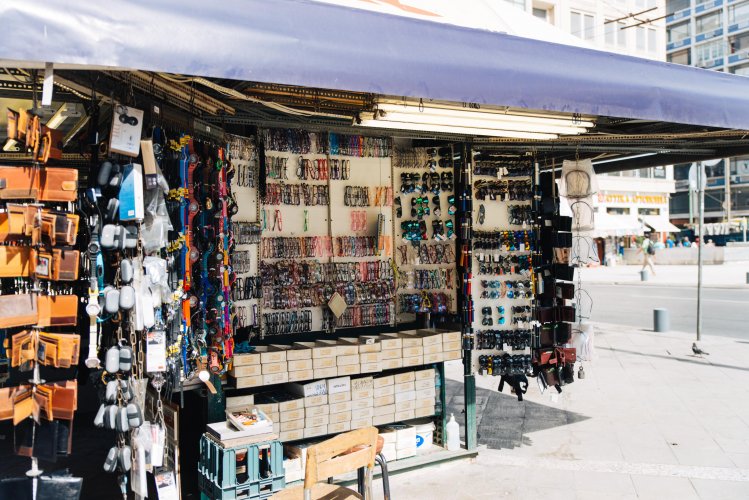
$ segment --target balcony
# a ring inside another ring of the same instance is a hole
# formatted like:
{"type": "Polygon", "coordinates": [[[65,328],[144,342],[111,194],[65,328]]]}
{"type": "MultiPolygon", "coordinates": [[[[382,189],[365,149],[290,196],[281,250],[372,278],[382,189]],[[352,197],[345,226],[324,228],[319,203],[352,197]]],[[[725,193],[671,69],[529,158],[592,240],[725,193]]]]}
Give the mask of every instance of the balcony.
{"type": "Polygon", "coordinates": [[[711,0],[696,6],[694,10],[695,14],[706,12],[719,7],[720,7],[724,4],[723,0],[711,0]]]}
{"type": "Polygon", "coordinates": [[[666,24],[668,24],[683,20],[684,19],[690,17],[691,13],[691,8],[687,8],[682,10],[675,12],[669,15],[665,18],[666,24]]]}
{"type": "Polygon", "coordinates": [[[696,43],[712,39],[723,35],[723,28],[721,27],[705,32],[701,33],[695,36],[695,43],[696,43]]]}
{"type": "Polygon", "coordinates": [[[691,44],[691,37],[686,37],[686,38],[676,41],[667,43],[666,49],[667,51],[671,51],[676,50],[682,48],[691,44]]]}

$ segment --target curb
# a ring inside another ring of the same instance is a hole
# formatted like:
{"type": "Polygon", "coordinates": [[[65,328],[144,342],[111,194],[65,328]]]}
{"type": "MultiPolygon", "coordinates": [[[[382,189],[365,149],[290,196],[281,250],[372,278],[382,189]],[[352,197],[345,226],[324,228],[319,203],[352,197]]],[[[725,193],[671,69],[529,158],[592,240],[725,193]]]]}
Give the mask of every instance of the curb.
{"type": "MultiPolygon", "coordinates": [[[[583,288],[587,285],[604,285],[645,286],[659,286],[671,288],[697,288],[697,283],[665,283],[649,281],[639,281],[635,282],[629,281],[592,281],[583,279],[582,282],[583,288]]],[[[703,284],[701,288],[720,289],[741,289],[749,290],[749,285],[735,284],[725,284],[709,285],[703,284]]]]}

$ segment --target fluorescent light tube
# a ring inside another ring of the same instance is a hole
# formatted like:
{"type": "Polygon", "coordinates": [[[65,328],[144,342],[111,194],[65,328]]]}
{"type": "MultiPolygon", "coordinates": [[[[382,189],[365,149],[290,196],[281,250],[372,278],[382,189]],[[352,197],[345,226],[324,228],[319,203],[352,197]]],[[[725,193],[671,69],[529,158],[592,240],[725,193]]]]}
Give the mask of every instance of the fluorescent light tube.
{"type": "Polygon", "coordinates": [[[463,126],[451,126],[447,120],[444,124],[436,124],[416,123],[389,121],[386,119],[363,119],[360,123],[354,122],[355,125],[378,128],[447,133],[458,135],[468,135],[527,139],[548,140],[558,138],[556,134],[494,129],[490,128],[467,127],[463,126]]]}

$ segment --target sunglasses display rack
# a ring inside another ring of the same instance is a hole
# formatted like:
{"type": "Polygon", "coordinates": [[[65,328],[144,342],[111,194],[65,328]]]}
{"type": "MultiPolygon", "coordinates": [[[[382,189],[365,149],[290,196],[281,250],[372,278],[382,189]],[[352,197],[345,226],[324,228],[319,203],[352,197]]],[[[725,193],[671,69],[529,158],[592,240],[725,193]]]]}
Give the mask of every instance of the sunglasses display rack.
{"type": "MultiPolygon", "coordinates": [[[[11,386],[0,388],[0,420],[12,420],[14,428],[14,449],[16,454],[31,458],[31,468],[26,475],[35,479],[42,473],[37,460],[53,462],[72,453],[73,416],[77,406],[77,369],[81,348],[81,337],[77,333],[79,306],[77,281],[80,273],[80,251],[76,249],[80,217],[73,208],[78,194],[78,170],[46,165],[47,161],[57,159],[48,141],[54,132],[39,124],[39,117],[25,110],[19,112],[9,111],[9,119],[15,116],[16,122],[9,124],[9,138],[15,125],[15,141],[33,152],[34,162],[25,165],[0,167],[0,256],[0,327],[3,331],[9,372],[1,374],[3,383],[10,382],[11,386]]],[[[80,491],[82,480],[70,478],[71,489],[80,491]]]]}
{"type": "Polygon", "coordinates": [[[531,369],[530,347],[534,320],[533,303],[535,288],[533,272],[536,241],[532,215],[533,177],[534,168],[532,158],[485,151],[474,151],[472,170],[473,178],[473,210],[474,220],[472,264],[472,285],[475,313],[473,324],[475,333],[475,354],[472,358],[473,370],[480,375],[504,377],[529,373],[531,369]]]}
{"type": "Polygon", "coordinates": [[[450,148],[399,148],[395,151],[393,160],[394,202],[393,211],[396,236],[395,261],[398,271],[398,293],[397,308],[399,321],[412,321],[417,313],[427,313],[442,315],[456,312],[457,308],[455,241],[457,237],[455,222],[456,211],[454,167],[450,148]]]}
{"type": "Polygon", "coordinates": [[[393,280],[391,272],[382,279],[370,270],[373,264],[379,270],[388,266],[393,254],[391,214],[393,199],[390,153],[390,140],[332,133],[317,133],[298,130],[267,129],[261,131],[264,149],[262,167],[260,172],[262,201],[260,222],[262,231],[260,275],[262,283],[261,320],[263,336],[320,331],[331,331],[337,327],[352,327],[391,324],[394,320],[393,280]],[[341,317],[336,319],[327,304],[336,294],[344,300],[346,307],[341,317]],[[350,280],[345,270],[352,268],[361,281],[350,280]],[[287,264],[303,272],[289,274],[287,264]]]}

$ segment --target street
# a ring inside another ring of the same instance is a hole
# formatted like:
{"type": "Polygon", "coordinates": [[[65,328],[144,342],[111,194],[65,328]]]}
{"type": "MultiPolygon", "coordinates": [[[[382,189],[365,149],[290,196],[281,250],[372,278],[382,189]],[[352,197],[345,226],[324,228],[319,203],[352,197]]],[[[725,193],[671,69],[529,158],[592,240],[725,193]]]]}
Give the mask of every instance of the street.
{"type": "MultiPolygon", "coordinates": [[[[587,283],[583,282],[583,287],[590,294],[592,301],[591,321],[603,322],[631,326],[647,330],[653,328],[653,308],[665,308],[670,311],[671,330],[693,334],[696,330],[696,287],[684,285],[678,286],[663,286],[655,285],[587,283]]],[[[749,339],[749,288],[703,288],[703,334],[708,335],[717,335],[749,339]]],[[[588,308],[584,303],[582,309],[584,314],[588,308]]]]}

